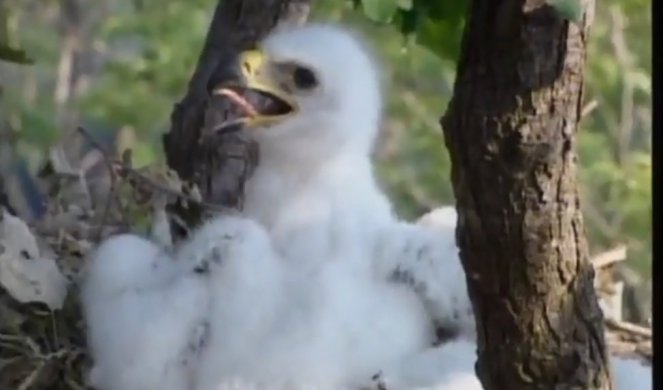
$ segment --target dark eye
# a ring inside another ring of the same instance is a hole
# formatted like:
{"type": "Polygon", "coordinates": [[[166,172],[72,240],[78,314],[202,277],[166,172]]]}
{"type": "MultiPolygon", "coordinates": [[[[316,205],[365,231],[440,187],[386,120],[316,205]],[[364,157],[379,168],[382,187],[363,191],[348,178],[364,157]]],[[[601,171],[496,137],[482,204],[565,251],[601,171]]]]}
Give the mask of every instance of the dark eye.
{"type": "Polygon", "coordinates": [[[316,86],[318,82],[314,73],[309,69],[302,67],[297,67],[294,71],[293,76],[294,82],[297,88],[302,89],[310,89],[316,86]]]}

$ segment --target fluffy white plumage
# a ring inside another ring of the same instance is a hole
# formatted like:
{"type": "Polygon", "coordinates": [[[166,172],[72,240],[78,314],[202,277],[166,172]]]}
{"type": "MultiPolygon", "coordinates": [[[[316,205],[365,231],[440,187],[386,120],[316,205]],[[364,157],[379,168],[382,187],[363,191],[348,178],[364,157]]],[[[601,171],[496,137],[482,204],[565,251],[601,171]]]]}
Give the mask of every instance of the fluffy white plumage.
{"type": "Polygon", "coordinates": [[[125,235],[109,239],[97,251],[88,271],[88,275],[82,290],[82,301],[88,325],[88,343],[94,359],[94,367],[90,374],[90,383],[101,389],[188,389],[193,374],[192,367],[195,363],[186,361],[193,357],[189,344],[195,343],[196,335],[203,331],[207,314],[204,308],[208,306],[210,296],[197,274],[181,271],[174,259],[150,242],[134,236],[125,235]]]}
{"type": "Polygon", "coordinates": [[[273,63],[293,62],[312,69],[319,83],[314,89],[291,91],[299,109],[295,115],[269,127],[252,129],[261,149],[261,164],[247,185],[244,216],[217,218],[194,233],[193,237],[170,254],[144,239],[124,235],[105,242],[92,258],[82,296],[94,366],[91,383],[101,390],[276,388],[355,388],[374,385],[373,375],[380,372],[392,389],[430,387],[449,390],[481,388],[473,372],[475,357],[474,322],[454,239],[455,211],[446,207],[413,224],[398,221],[374,179],[369,155],[378,130],[381,100],[378,77],[371,58],[352,35],[334,26],[312,25],[274,32],[261,47],[273,63]],[[434,348],[434,325],[441,325],[466,337],[434,348]]]}

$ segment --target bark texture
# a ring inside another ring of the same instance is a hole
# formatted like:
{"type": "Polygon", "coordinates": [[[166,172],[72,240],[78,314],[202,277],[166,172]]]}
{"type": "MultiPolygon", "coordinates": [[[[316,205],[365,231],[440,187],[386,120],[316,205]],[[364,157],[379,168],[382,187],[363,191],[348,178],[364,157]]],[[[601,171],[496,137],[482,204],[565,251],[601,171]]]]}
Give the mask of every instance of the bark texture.
{"type": "Polygon", "coordinates": [[[457,238],[478,326],[478,351],[477,374],[486,389],[609,389],[610,385],[602,315],[593,286],[594,271],[589,261],[576,180],[578,162],[575,137],[581,110],[583,75],[588,29],[593,13],[592,0],[583,0],[583,20],[577,24],[562,19],[556,11],[542,0],[473,0],[464,37],[453,98],[441,122],[452,161],[452,177],[459,215],[457,238]]]}
{"type": "MultiPolygon", "coordinates": [[[[280,22],[301,23],[307,18],[310,0],[219,0],[215,10],[199,60],[189,83],[188,90],[183,99],[175,105],[171,117],[171,130],[162,138],[168,166],[177,172],[181,178],[197,185],[204,201],[232,209],[241,209],[242,205],[244,184],[257,164],[258,156],[257,146],[243,131],[227,134],[213,134],[211,130],[227,108],[225,100],[210,98],[211,88],[223,82],[239,78],[235,64],[237,56],[240,52],[251,48],[280,22]]],[[[173,210],[189,227],[197,225],[202,219],[202,210],[180,205],[173,210]]]]}

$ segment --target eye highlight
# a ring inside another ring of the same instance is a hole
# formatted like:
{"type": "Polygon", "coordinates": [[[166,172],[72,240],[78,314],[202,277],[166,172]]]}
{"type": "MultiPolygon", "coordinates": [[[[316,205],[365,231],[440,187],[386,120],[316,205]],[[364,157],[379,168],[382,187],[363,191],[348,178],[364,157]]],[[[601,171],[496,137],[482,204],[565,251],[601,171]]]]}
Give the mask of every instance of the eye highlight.
{"type": "Polygon", "coordinates": [[[307,68],[301,66],[297,66],[293,72],[293,80],[296,87],[300,89],[306,90],[311,89],[318,85],[318,81],[313,71],[307,68]]]}

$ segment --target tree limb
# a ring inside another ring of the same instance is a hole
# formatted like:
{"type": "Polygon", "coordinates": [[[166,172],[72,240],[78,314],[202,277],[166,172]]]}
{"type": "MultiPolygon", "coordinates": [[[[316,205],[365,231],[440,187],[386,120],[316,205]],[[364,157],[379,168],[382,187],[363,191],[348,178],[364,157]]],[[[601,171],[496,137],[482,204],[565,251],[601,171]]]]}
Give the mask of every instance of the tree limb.
{"type": "Polygon", "coordinates": [[[593,284],[594,271],[589,258],[584,225],[579,206],[577,176],[576,132],[582,109],[583,74],[589,25],[593,14],[593,0],[580,0],[584,11],[580,25],[564,20],[554,8],[540,0],[474,0],[466,27],[452,100],[441,122],[452,163],[452,178],[459,216],[457,239],[477,322],[478,352],[477,373],[485,389],[610,389],[603,319],[593,284]]]}

